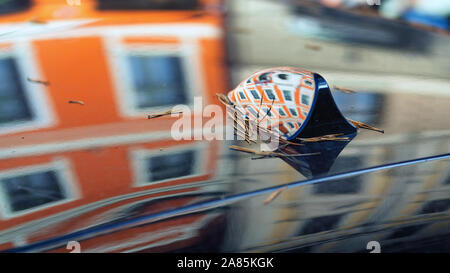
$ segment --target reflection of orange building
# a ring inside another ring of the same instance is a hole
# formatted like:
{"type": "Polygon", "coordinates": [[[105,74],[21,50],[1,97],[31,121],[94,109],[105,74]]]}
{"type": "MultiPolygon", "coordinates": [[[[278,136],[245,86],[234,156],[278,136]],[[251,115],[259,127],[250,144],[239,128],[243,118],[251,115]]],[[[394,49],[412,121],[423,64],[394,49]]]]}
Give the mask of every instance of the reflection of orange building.
{"type": "MultiPolygon", "coordinates": [[[[184,205],[206,197],[196,197],[203,190],[196,183],[214,178],[217,148],[213,143],[200,144],[192,141],[173,141],[170,137],[170,128],[174,119],[169,117],[147,120],[147,114],[181,104],[192,105],[194,96],[203,96],[205,104],[211,102],[215,93],[227,90],[224,65],[221,16],[211,11],[192,10],[174,11],[126,11],[99,9],[96,1],[83,0],[80,6],[69,6],[57,1],[39,0],[26,9],[0,17],[0,77],[0,181],[0,249],[7,249],[110,220],[126,213],[142,213],[184,205]],[[69,103],[69,101],[82,101],[84,105],[69,103]],[[43,85],[29,79],[49,82],[43,85]],[[151,202],[161,197],[161,202],[151,202]]],[[[169,242],[192,239],[196,230],[211,220],[209,216],[196,215],[187,218],[139,228],[86,243],[92,251],[112,251],[142,249],[147,245],[164,246],[165,239],[169,242]],[[107,245],[116,240],[124,242],[120,248],[107,245]],[[139,233],[144,234],[130,244],[139,233]]],[[[198,4],[203,10],[219,1],[203,1],[198,4]]]]}

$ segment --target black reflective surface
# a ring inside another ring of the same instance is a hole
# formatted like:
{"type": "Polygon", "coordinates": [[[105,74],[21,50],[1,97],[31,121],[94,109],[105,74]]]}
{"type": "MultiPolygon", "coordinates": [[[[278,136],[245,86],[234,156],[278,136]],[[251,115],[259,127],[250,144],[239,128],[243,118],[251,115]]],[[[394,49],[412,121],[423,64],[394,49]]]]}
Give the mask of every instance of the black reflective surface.
{"type": "MultiPolygon", "coordinates": [[[[366,252],[370,241],[380,242],[382,252],[449,252],[450,162],[450,94],[448,77],[419,79],[415,89],[408,88],[411,78],[401,74],[362,75],[353,70],[336,71],[327,58],[318,58],[305,49],[300,59],[330,82],[338,82],[358,85],[361,78],[363,83],[354,93],[330,92],[344,116],[382,128],[385,134],[364,130],[346,136],[350,141],[328,141],[281,148],[284,153],[321,153],[313,156],[253,159],[251,155],[228,149],[230,145],[250,146],[245,142],[229,140],[173,140],[170,129],[176,118],[166,117],[147,119],[149,113],[165,110],[164,106],[182,103],[192,106],[195,96],[204,98],[204,105],[218,104],[214,93],[227,93],[255,67],[293,65],[284,59],[275,64],[260,54],[260,60],[245,54],[250,45],[234,35],[229,20],[242,21],[247,17],[231,9],[224,15],[212,0],[202,11],[129,11],[116,1],[100,1],[88,2],[79,7],[36,1],[35,10],[0,16],[0,71],[6,70],[0,89],[0,146],[0,250],[24,252],[71,252],[66,248],[68,241],[79,241],[82,252],[366,252]],[[266,205],[267,197],[282,188],[279,196],[266,205]],[[29,22],[34,17],[46,23],[29,22]],[[227,43],[238,44],[225,50],[227,43]],[[17,65],[9,65],[12,57],[17,65]]],[[[295,59],[274,42],[274,48],[265,50],[295,59]]],[[[394,52],[392,58],[407,59],[409,52],[394,52]]],[[[335,44],[325,44],[321,53],[336,50],[335,44]]],[[[255,39],[254,52],[259,52],[264,44],[255,39]]],[[[375,46],[365,57],[382,51],[375,46]]],[[[445,57],[448,47],[435,49],[445,57]]],[[[359,48],[355,54],[365,54],[365,48],[359,48]]],[[[448,41],[448,36],[441,36],[439,42],[448,41]]],[[[256,24],[251,33],[259,32],[256,24]]],[[[370,72],[371,63],[364,66],[370,72]]]]}

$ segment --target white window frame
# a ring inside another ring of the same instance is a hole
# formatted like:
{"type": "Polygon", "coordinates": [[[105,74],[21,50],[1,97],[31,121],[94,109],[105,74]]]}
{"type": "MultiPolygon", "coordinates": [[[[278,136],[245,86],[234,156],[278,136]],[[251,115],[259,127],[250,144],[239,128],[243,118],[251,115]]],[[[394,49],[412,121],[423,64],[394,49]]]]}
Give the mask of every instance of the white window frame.
{"type": "MultiPolygon", "coordinates": [[[[108,58],[112,75],[117,102],[121,115],[125,117],[134,117],[143,116],[151,112],[157,112],[171,109],[176,105],[171,105],[142,108],[138,108],[136,102],[136,91],[133,84],[131,75],[132,71],[127,57],[131,55],[144,56],[171,56],[180,57],[182,66],[181,68],[186,86],[186,94],[187,102],[184,104],[193,108],[194,96],[204,96],[201,73],[203,69],[199,59],[198,46],[195,39],[180,39],[180,44],[127,44],[121,41],[125,38],[132,38],[134,37],[126,34],[113,37],[106,37],[104,40],[106,44],[108,58]]],[[[142,37],[142,34],[137,37],[142,37]]]]}
{"type": "Polygon", "coordinates": [[[139,187],[148,186],[162,183],[175,180],[196,177],[207,174],[206,165],[206,159],[209,149],[205,143],[195,143],[193,144],[185,144],[164,148],[162,152],[160,149],[135,149],[131,151],[133,175],[133,187],[139,187]],[[195,160],[192,174],[188,175],[153,181],[147,181],[147,174],[146,163],[149,158],[163,155],[165,156],[191,150],[194,151],[195,160]]]}
{"type": "Polygon", "coordinates": [[[57,123],[53,110],[52,104],[46,91],[46,87],[41,84],[35,83],[30,83],[27,78],[43,79],[39,71],[32,46],[29,41],[20,41],[13,44],[6,49],[0,51],[0,59],[12,57],[15,60],[19,74],[19,83],[23,88],[24,94],[31,112],[33,116],[31,120],[10,122],[6,123],[0,123],[0,135],[22,131],[53,126],[57,123]]]}
{"type": "Polygon", "coordinates": [[[55,202],[51,202],[31,208],[16,212],[13,212],[10,206],[10,199],[0,181],[0,218],[7,219],[24,215],[43,210],[48,208],[53,207],[73,201],[80,197],[79,190],[76,184],[72,169],[68,160],[63,158],[60,158],[48,163],[23,167],[21,167],[0,172],[0,179],[8,178],[45,172],[48,171],[55,171],[59,184],[66,198],[55,202]]]}

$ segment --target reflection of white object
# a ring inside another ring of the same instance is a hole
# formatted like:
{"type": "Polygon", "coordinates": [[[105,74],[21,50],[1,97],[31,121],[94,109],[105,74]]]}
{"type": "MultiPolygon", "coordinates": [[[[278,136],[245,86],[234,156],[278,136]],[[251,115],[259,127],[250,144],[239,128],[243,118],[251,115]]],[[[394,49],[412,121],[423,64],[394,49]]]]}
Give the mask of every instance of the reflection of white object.
{"type": "Polygon", "coordinates": [[[67,244],[66,249],[71,250],[73,250],[69,253],[81,253],[81,246],[79,242],[75,241],[69,241],[67,244]]]}
{"type": "Polygon", "coordinates": [[[80,6],[81,4],[81,0],[66,0],[66,3],[70,6],[80,6]]]}
{"type": "Polygon", "coordinates": [[[415,9],[419,12],[426,14],[438,16],[445,16],[450,15],[450,1],[434,0],[417,0],[414,6],[415,9]]]}
{"type": "Polygon", "coordinates": [[[380,11],[383,16],[387,18],[397,18],[408,8],[409,2],[407,1],[394,1],[390,0],[392,1],[387,1],[383,2],[380,6],[380,11]]]}
{"type": "Polygon", "coordinates": [[[372,253],[381,253],[381,247],[379,242],[377,241],[371,241],[367,243],[366,249],[369,250],[373,250],[369,252],[372,253]]]}
{"type": "Polygon", "coordinates": [[[21,38],[29,40],[33,38],[39,38],[39,35],[45,35],[57,33],[63,33],[67,31],[72,30],[83,25],[96,21],[98,19],[85,19],[81,20],[49,21],[44,24],[36,24],[31,22],[10,24],[0,24],[0,40],[19,39],[21,38]]]}
{"type": "Polygon", "coordinates": [[[380,7],[380,11],[383,16],[389,18],[397,18],[403,14],[408,8],[412,8],[416,11],[420,13],[431,15],[440,16],[446,16],[450,14],[450,1],[432,0],[417,0],[414,4],[410,1],[398,1],[394,0],[388,1],[385,0],[380,7]]]}

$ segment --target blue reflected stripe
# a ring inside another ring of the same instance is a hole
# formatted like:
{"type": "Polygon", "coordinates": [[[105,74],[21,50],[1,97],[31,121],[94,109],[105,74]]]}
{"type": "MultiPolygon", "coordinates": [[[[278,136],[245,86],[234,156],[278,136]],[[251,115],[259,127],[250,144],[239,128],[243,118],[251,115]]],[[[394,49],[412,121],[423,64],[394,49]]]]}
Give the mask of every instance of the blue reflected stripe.
{"type": "Polygon", "coordinates": [[[139,225],[151,223],[193,213],[205,211],[227,205],[253,197],[265,194],[269,194],[279,189],[286,187],[286,189],[330,181],[334,180],[343,179],[368,173],[417,164],[441,160],[450,159],[450,153],[427,157],[387,164],[341,173],[319,178],[304,180],[257,190],[240,194],[232,195],[225,198],[202,202],[197,203],[186,206],[152,214],[137,217],[133,219],[129,219],[101,225],[89,228],[61,236],[27,245],[28,246],[18,247],[3,252],[28,252],[64,246],[68,241],[75,240],[79,241],[123,229],[133,227],[139,225]]]}

